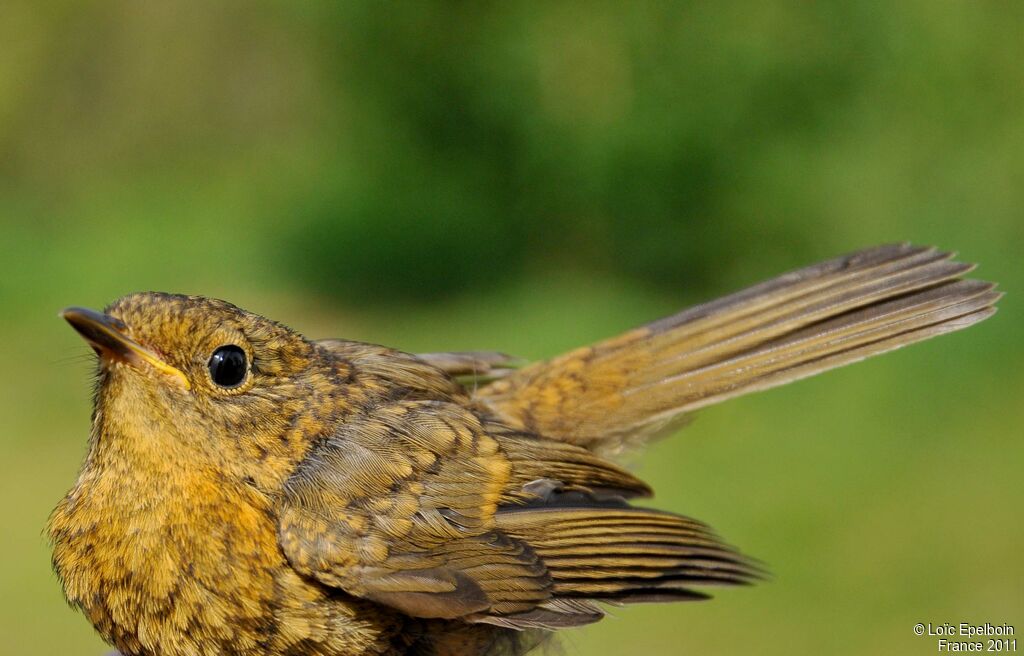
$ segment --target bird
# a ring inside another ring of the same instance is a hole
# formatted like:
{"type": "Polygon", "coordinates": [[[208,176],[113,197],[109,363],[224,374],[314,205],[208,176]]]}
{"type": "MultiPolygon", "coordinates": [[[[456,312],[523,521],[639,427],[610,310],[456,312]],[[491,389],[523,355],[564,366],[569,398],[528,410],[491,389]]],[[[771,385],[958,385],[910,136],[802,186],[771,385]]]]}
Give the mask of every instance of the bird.
{"type": "Polygon", "coordinates": [[[524,654],[560,630],[600,621],[611,605],[707,599],[709,586],[751,584],[764,577],[765,567],[726,542],[701,520],[643,506],[652,489],[620,463],[623,456],[674,430],[696,410],[736,396],[773,387],[974,324],[992,315],[1000,295],[992,283],[964,278],[973,267],[936,248],[899,243],[865,249],[790,273],[554,358],[530,363],[492,351],[413,354],[378,345],[342,339],[310,340],[285,326],[221,300],[149,291],[122,296],[101,312],[73,306],[60,313],[98,355],[94,405],[87,455],[74,485],[52,513],[47,528],[55,571],[67,599],[122,656],[288,655],[469,656],[524,654]]]}

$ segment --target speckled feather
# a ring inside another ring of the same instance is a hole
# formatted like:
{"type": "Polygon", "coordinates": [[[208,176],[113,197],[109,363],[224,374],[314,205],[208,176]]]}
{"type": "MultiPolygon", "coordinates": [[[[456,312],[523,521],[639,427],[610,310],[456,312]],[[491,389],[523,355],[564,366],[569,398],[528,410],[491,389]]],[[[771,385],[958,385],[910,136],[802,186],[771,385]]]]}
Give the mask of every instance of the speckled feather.
{"type": "Polygon", "coordinates": [[[987,283],[958,280],[969,268],[932,249],[896,245],[872,249],[804,269],[550,361],[527,366],[494,352],[413,355],[378,346],[343,340],[311,341],[277,323],[213,299],[155,293],[129,295],[106,309],[110,324],[161,366],[117,356],[102,348],[89,452],[77,482],[50,518],[54,565],[67,597],[124,656],[246,655],[517,656],[543,641],[551,630],[599,621],[605,604],[705,599],[705,586],[745,584],[757,580],[759,569],[697,520],[634,505],[651,488],[606,457],[650,438],[697,407],[804,376],[974,323],[990,315],[998,296],[987,283]],[[225,344],[241,347],[250,366],[238,387],[223,388],[210,379],[210,353],[225,344]]]}

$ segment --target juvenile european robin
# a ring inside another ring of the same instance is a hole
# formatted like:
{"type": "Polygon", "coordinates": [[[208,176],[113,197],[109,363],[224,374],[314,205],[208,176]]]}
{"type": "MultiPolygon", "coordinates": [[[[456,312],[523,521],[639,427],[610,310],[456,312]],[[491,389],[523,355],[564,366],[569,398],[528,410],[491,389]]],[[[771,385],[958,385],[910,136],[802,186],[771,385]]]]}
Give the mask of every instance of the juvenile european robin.
{"type": "Polygon", "coordinates": [[[989,283],[959,278],[972,268],[930,248],[894,245],[870,249],[791,273],[551,360],[517,368],[498,353],[409,354],[379,346],[343,340],[311,341],[273,321],[215,299],[157,293],[130,294],[100,313],[71,307],[62,314],[100,356],[89,452],[76,484],[53,513],[49,527],[55,568],[69,602],[83,611],[103,637],[127,656],[264,655],[431,655],[523,653],[550,631],[599,621],[603,605],[704,599],[706,585],[750,583],[759,569],[697,520],[634,505],[651,488],[610,459],[666,431],[693,410],[747,392],[764,389],[976,323],[992,314],[998,295],[989,283]]]}

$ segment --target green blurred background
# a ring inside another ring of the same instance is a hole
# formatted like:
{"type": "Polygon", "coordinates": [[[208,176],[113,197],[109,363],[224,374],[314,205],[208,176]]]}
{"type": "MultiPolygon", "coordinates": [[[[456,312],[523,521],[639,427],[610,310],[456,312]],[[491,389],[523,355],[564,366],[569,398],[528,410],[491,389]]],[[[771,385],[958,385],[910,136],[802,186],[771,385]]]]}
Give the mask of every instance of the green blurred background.
{"type": "Polygon", "coordinates": [[[55,314],[69,303],[98,307],[129,291],[153,289],[218,296],[285,322],[313,337],[344,336],[415,350],[495,348],[531,358],[548,356],[795,267],[864,246],[905,239],[956,249],[1010,293],[996,318],[969,330],[815,379],[706,410],[690,428],[658,445],[635,465],[659,493],[654,503],[711,521],[729,540],[769,563],[775,579],[752,589],[722,591],[712,603],[614,610],[612,618],[563,637],[565,654],[933,653],[938,642],[912,634],[914,622],[1007,622],[1024,629],[1022,310],[1024,203],[1024,5],[1013,2],[608,4],[124,2],[6,2],[0,5],[0,419],[3,538],[0,544],[0,654],[101,654],[105,649],[82,617],[65,607],[42,534],[47,515],[72,482],[85,449],[90,407],[90,352],[55,314]]]}

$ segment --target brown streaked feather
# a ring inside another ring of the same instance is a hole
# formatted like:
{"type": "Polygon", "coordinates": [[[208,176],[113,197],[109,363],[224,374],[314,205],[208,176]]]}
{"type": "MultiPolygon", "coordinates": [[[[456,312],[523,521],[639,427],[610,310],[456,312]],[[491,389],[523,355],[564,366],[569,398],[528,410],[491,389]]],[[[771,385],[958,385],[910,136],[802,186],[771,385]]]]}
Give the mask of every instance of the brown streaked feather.
{"type": "Polygon", "coordinates": [[[689,411],[748,392],[765,389],[976,323],[991,315],[999,295],[988,282],[959,280],[973,265],[950,261],[952,253],[902,243],[865,250],[786,274],[724,298],[698,306],[608,340],[519,370],[479,390],[474,396],[510,423],[605,454],[616,453],[631,441],[639,442],[679,422],[689,411]]]}

